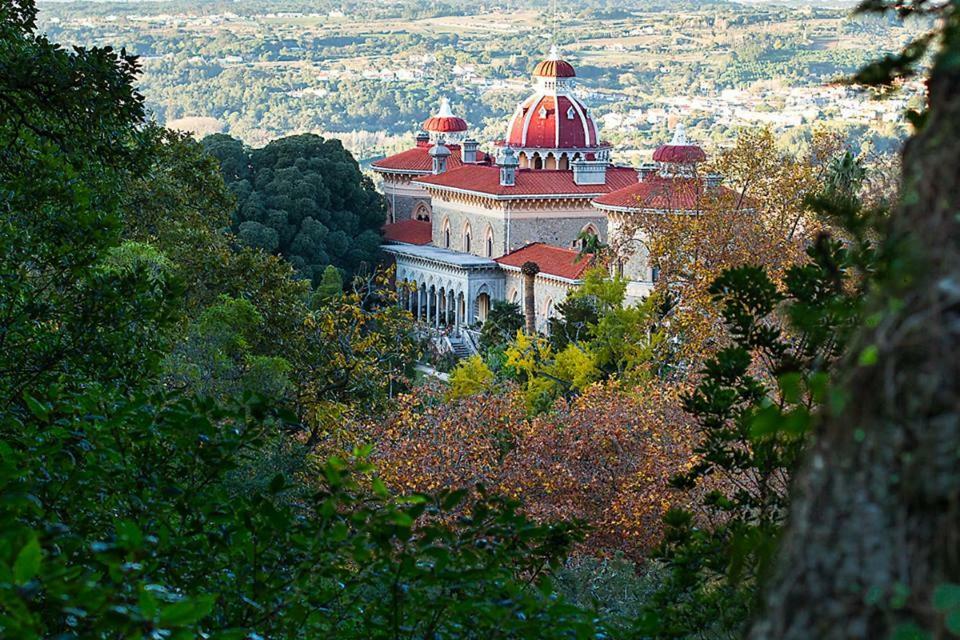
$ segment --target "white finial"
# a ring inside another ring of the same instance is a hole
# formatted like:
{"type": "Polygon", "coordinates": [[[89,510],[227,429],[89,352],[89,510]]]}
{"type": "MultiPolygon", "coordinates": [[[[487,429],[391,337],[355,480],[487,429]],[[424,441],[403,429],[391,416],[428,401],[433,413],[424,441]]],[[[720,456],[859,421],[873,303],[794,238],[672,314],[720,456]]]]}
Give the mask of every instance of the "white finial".
{"type": "Polygon", "coordinates": [[[555,43],[551,45],[551,47],[547,59],[553,61],[561,60],[559,48],[555,43]]]}
{"type": "Polygon", "coordinates": [[[449,100],[445,96],[441,98],[440,103],[439,111],[437,116],[442,118],[447,117],[454,117],[451,110],[449,100]]]}
{"type": "Polygon", "coordinates": [[[684,146],[688,144],[688,141],[683,123],[678,123],[675,128],[673,138],[670,145],[680,146],[684,146]]]}

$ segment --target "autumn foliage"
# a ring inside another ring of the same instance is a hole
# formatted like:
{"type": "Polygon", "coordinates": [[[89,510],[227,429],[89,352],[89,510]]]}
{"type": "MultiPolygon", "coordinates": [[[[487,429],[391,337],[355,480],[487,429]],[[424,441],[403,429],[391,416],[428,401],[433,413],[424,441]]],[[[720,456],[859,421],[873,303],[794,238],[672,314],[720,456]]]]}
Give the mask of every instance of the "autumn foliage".
{"type": "MultiPolygon", "coordinates": [[[[715,171],[723,176],[724,189],[703,188],[699,177],[674,187],[690,190],[699,210],[696,215],[677,214],[663,215],[662,210],[671,208],[671,202],[651,204],[651,211],[627,220],[624,237],[631,243],[636,236],[642,238],[651,264],[659,270],[657,293],[670,304],[670,311],[662,328],[676,338],[677,357],[694,368],[720,345],[718,338],[723,335],[722,317],[708,290],[711,284],[725,269],[748,264],[763,267],[775,282],[780,282],[788,267],[805,261],[805,251],[825,223],[807,206],[806,197],[820,190],[833,162],[844,154],[840,137],[824,131],[815,132],[806,153],[799,157],[788,155],[778,147],[771,129],[743,131],[734,146],[719,153],[713,165],[701,172],[715,171]]],[[[612,247],[616,251],[628,251],[630,247],[612,247]]]]}
{"type": "Polygon", "coordinates": [[[386,481],[399,491],[428,491],[442,488],[483,486],[519,498],[528,514],[540,520],[581,519],[592,527],[584,546],[593,554],[620,551],[639,559],[660,540],[662,516],[678,496],[668,486],[669,477],[688,466],[692,448],[690,426],[674,393],[657,384],[630,389],[614,383],[592,385],[576,398],[558,401],[550,412],[528,419],[522,394],[514,385],[444,403],[440,391],[401,396],[394,414],[384,423],[364,426],[375,451],[376,462],[386,481]]]}

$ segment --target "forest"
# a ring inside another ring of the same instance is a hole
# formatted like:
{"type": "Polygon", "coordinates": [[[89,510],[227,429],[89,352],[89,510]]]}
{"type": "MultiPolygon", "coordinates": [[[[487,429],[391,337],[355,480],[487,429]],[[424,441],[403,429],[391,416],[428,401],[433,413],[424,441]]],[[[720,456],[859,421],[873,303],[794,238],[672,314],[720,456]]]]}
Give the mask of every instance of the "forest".
{"type": "Polygon", "coordinates": [[[803,150],[787,149],[769,127],[745,131],[714,160],[732,192],[757,204],[748,213],[717,203],[689,216],[640,216],[660,276],[653,293],[639,305],[624,305],[625,283],[610,266],[615,250],[594,239],[581,253],[594,264],[543,335],[517,304],[497,304],[480,330],[482,354],[445,365],[435,360],[412,315],[398,304],[390,267],[377,250],[386,205],[341,142],[309,133],[255,147],[222,133],[198,141],[152,120],[138,85],[142,62],[121,48],[60,46],[38,30],[34,0],[0,2],[0,637],[24,638],[728,639],[884,638],[914,640],[960,637],[960,427],[958,378],[960,327],[960,9],[958,2],[866,0],[856,11],[895,20],[918,17],[932,27],[899,50],[857,67],[848,81],[887,94],[917,75],[927,83],[926,103],[906,114],[911,131],[895,165],[870,167],[837,131],[817,127],[803,150]],[[420,373],[422,362],[450,370],[448,385],[420,373]]]}

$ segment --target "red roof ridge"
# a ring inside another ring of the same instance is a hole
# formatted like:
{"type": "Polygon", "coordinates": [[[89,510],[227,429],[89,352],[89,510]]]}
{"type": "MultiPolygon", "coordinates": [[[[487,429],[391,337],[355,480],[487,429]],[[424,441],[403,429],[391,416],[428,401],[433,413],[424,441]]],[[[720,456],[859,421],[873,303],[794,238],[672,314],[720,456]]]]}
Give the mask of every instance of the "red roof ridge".
{"type": "Polygon", "coordinates": [[[592,265],[595,256],[591,254],[582,254],[582,260],[580,251],[548,244],[538,241],[523,246],[495,259],[498,264],[514,267],[520,267],[524,262],[531,261],[537,263],[540,268],[542,274],[573,280],[579,280],[585,270],[592,265]]]}

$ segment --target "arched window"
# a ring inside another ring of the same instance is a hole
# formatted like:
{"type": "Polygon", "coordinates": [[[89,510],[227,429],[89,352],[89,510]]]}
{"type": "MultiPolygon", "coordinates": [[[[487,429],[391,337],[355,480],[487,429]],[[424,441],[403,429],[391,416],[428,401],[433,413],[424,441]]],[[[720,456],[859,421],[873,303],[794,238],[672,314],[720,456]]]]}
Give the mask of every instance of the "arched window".
{"type": "Polygon", "coordinates": [[[471,234],[472,236],[471,228],[469,224],[464,227],[463,236],[463,250],[468,253],[471,251],[471,234]]]}
{"type": "Polygon", "coordinates": [[[449,219],[445,219],[443,225],[443,246],[446,248],[450,248],[451,244],[451,239],[449,219]]]}
{"type": "Polygon", "coordinates": [[[428,205],[424,203],[420,203],[417,208],[414,216],[416,220],[421,221],[430,221],[430,209],[428,205]]]}
{"type": "Polygon", "coordinates": [[[493,243],[494,243],[492,226],[487,226],[485,242],[486,254],[487,257],[493,257],[493,243]]]}
{"type": "Polygon", "coordinates": [[[573,120],[575,117],[575,111],[574,109],[571,105],[566,112],[567,118],[569,120],[573,120]]]}
{"type": "Polygon", "coordinates": [[[593,238],[598,238],[599,233],[593,224],[587,224],[581,231],[575,243],[575,248],[582,251],[589,247],[593,238]]]}
{"type": "Polygon", "coordinates": [[[535,155],[533,159],[533,168],[538,170],[543,168],[543,160],[539,155],[535,155]]]}

